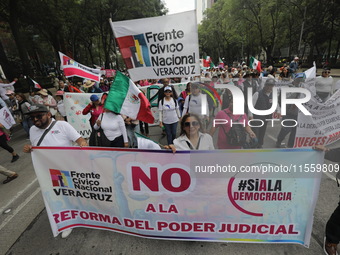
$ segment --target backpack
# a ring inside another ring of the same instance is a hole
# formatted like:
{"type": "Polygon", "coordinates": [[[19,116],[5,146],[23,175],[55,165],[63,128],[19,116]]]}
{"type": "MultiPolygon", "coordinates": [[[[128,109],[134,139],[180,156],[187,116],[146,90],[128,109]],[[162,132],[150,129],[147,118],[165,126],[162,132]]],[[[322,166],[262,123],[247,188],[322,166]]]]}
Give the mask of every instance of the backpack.
{"type": "MultiPolygon", "coordinates": [[[[175,108],[177,108],[177,104],[178,104],[177,100],[176,100],[173,98],[172,98],[175,103],[175,108]]],[[[164,98],[162,98],[161,100],[161,104],[163,107],[164,103],[164,98]]]]}
{"type": "MultiPolygon", "coordinates": [[[[238,124],[236,125],[232,125],[228,133],[226,133],[222,125],[222,128],[227,138],[227,141],[229,145],[234,146],[242,146],[246,143],[247,135],[244,127],[243,126],[243,125],[238,124]]],[[[233,122],[237,122],[243,117],[241,116],[235,121],[233,119],[233,122]]],[[[225,111],[224,111],[230,118],[232,121],[232,117],[225,111]]]]}

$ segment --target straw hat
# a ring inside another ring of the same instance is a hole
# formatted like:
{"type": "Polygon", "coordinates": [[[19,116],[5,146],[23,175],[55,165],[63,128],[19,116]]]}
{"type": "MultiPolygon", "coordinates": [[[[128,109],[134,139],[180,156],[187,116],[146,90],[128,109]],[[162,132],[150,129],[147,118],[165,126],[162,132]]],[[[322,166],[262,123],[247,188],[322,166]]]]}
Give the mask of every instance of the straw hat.
{"type": "Polygon", "coordinates": [[[48,96],[48,93],[46,89],[43,89],[39,91],[36,93],[40,94],[44,96],[48,96]]]}
{"type": "Polygon", "coordinates": [[[95,83],[95,82],[88,80],[84,83],[83,87],[85,88],[89,88],[92,87],[95,83]]]}

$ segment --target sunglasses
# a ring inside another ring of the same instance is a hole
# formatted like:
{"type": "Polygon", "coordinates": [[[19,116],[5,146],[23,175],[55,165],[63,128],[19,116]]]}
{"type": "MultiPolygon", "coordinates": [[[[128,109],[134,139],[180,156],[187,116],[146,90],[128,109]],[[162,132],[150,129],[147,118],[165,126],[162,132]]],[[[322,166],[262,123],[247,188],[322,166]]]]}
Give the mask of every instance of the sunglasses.
{"type": "Polygon", "coordinates": [[[165,90],[167,91],[164,91],[164,93],[171,93],[173,92],[169,90],[165,90]]]}
{"type": "Polygon", "coordinates": [[[184,127],[190,127],[191,124],[193,127],[199,126],[199,122],[197,121],[193,121],[191,122],[186,122],[184,123],[184,127]]]}
{"type": "Polygon", "coordinates": [[[42,119],[45,114],[36,114],[38,115],[30,116],[30,119],[34,121],[35,119],[40,120],[42,119]]]}

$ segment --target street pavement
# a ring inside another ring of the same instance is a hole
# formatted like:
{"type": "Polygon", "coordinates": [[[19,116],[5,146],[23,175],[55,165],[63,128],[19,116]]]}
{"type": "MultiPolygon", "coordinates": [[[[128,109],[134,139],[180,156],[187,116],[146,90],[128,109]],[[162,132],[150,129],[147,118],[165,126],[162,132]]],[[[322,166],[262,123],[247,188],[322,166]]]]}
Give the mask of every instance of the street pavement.
{"type": "MultiPolygon", "coordinates": [[[[322,246],[324,235],[325,224],[339,201],[339,191],[334,176],[330,174],[323,174],[320,189],[319,196],[314,215],[314,221],[310,248],[295,244],[258,244],[179,241],[170,241],[141,238],[108,231],[83,228],[76,228],[68,238],[64,239],[59,236],[54,239],[49,223],[40,190],[32,164],[30,155],[22,152],[23,145],[29,143],[24,132],[19,126],[16,130],[10,144],[20,155],[20,159],[14,163],[10,163],[11,155],[6,151],[0,149],[0,164],[19,174],[17,179],[7,184],[1,184],[5,177],[0,175],[0,193],[2,197],[0,203],[0,254],[18,255],[53,254],[63,255],[84,254],[161,254],[225,254],[269,254],[289,254],[316,255],[323,254],[322,246]]],[[[268,126],[264,147],[269,148],[275,147],[276,137],[281,127],[276,126],[272,128],[268,126]]],[[[167,139],[160,137],[160,127],[151,127],[151,138],[165,145],[167,139]]],[[[339,141],[330,147],[340,146],[339,141]]]]}

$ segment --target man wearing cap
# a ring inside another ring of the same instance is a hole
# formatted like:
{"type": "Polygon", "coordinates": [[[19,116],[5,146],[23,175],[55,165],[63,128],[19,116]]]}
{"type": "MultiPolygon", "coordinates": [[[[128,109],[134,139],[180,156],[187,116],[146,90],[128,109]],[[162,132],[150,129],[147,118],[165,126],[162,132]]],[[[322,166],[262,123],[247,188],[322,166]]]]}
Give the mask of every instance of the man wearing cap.
{"type": "Polygon", "coordinates": [[[100,101],[99,97],[97,95],[93,94],[90,98],[91,102],[86,106],[82,112],[83,115],[87,115],[89,113],[91,114],[90,121],[91,128],[92,130],[89,140],[89,145],[91,146],[95,146],[95,133],[93,129],[94,125],[95,125],[98,118],[100,114],[102,114],[104,110],[104,106],[100,101]]]}
{"type": "MultiPolygon", "coordinates": [[[[87,146],[86,140],[66,121],[55,121],[52,117],[46,106],[42,105],[32,105],[28,114],[32,120],[34,125],[30,128],[30,137],[31,145],[25,144],[23,150],[24,152],[28,153],[32,151],[32,146],[46,146],[65,147],[69,147],[73,146],[73,142],[76,142],[80,147],[87,146]]],[[[62,238],[65,238],[71,233],[72,229],[68,229],[62,232],[62,238]]]]}

